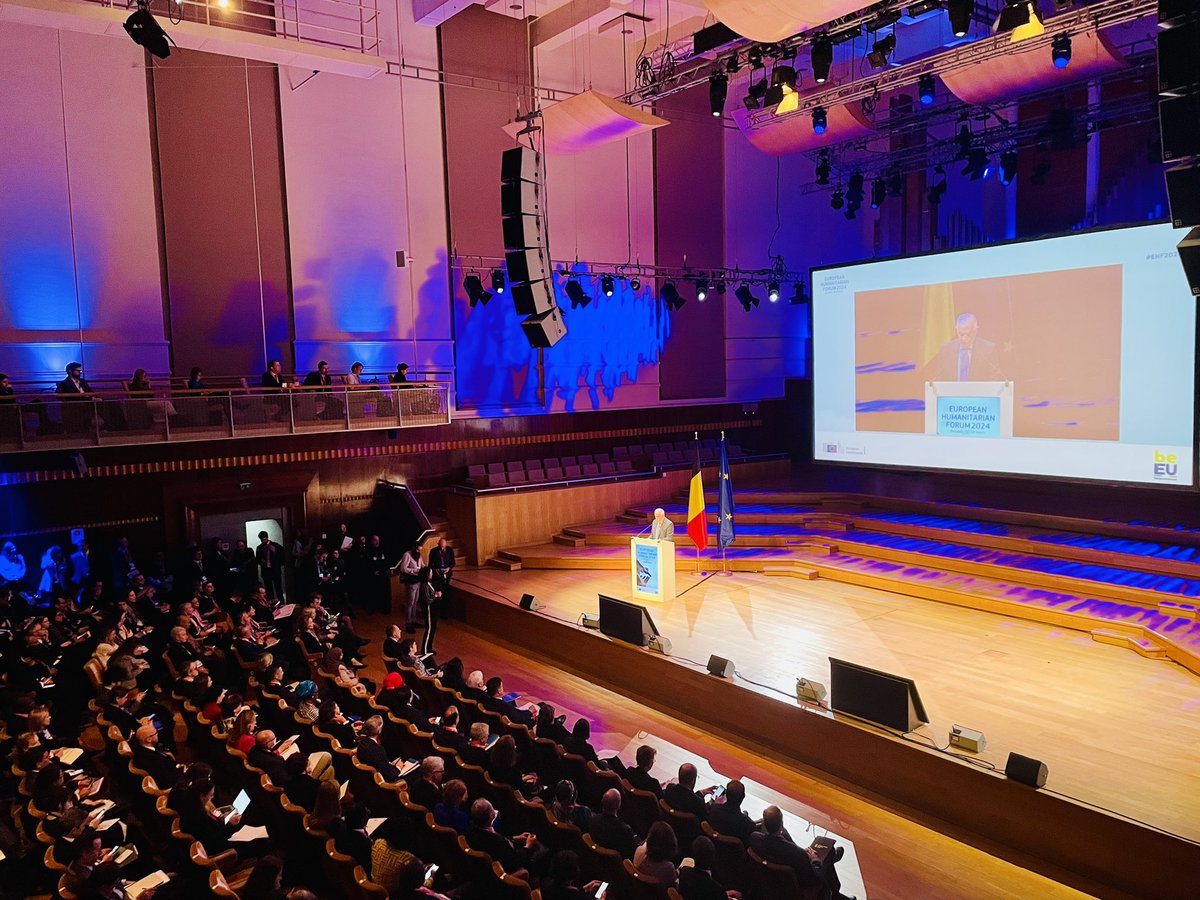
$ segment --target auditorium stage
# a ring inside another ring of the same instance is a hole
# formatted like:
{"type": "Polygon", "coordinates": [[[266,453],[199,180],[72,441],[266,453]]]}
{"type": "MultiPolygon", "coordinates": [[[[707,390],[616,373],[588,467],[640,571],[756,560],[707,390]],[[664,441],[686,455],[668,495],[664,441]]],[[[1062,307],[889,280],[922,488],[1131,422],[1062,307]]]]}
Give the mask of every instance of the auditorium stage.
{"type": "MultiPolygon", "coordinates": [[[[1002,769],[1009,750],[1044,760],[1050,773],[1046,788],[1194,841],[1200,837],[1200,678],[1169,660],[1143,658],[1127,649],[1093,641],[1088,633],[824,579],[807,580],[744,572],[702,578],[681,565],[675,600],[651,607],[658,629],[673,642],[673,662],[685,667],[715,654],[734,660],[741,675],[759,684],[740,681],[740,687],[787,702],[800,675],[827,683],[829,655],[914,678],[932,722],[910,740],[946,746],[949,727],[956,723],[986,732],[988,747],[977,759],[1002,769]]],[[[474,595],[468,603],[515,601],[528,591],[546,605],[542,613],[572,622],[597,610],[597,593],[629,597],[628,572],[579,569],[528,569],[512,572],[485,568],[460,570],[458,586],[474,595]]],[[[690,708],[684,696],[677,705],[680,717],[704,720],[706,710],[690,708]]],[[[595,632],[585,637],[607,641],[595,632]]]]}

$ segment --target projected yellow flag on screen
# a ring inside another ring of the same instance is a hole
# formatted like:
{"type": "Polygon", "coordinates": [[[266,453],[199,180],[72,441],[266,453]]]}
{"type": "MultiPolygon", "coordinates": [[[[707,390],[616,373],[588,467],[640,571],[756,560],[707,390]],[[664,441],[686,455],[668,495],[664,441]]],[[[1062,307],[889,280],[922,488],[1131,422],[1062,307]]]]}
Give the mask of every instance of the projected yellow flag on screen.
{"type": "Polygon", "coordinates": [[[944,345],[956,337],[955,320],[956,316],[953,295],[953,285],[949,283],[926,285],[922,324],[921,359],[919,364],[923,367],[930,363],[944,345]]]}

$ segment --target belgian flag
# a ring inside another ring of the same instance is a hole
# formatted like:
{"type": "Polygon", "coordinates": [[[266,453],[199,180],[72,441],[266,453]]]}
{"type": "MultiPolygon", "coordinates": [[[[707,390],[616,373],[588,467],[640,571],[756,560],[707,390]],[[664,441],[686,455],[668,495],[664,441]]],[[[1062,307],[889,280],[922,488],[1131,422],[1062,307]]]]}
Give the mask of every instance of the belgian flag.
{"type": "Polygon", "coordinates": [[[693,473],[690,484],[687,518],[687,533],[699,551],[708,548],[708,536],[707,517],[701,471],[700,448],[697,432],[695,444],[695,460],[693,473]]]}

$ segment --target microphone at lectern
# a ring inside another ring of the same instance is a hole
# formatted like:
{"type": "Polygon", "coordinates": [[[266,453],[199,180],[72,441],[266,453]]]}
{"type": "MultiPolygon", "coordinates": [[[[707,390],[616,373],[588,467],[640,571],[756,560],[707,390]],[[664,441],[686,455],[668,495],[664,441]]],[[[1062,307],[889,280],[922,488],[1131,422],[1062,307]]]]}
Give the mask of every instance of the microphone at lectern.
{"type": "Polygon", "coordinates": [[[653,528],[653,521],[648,525],[635,537],[640,537],[644,535],[653,528]]]}

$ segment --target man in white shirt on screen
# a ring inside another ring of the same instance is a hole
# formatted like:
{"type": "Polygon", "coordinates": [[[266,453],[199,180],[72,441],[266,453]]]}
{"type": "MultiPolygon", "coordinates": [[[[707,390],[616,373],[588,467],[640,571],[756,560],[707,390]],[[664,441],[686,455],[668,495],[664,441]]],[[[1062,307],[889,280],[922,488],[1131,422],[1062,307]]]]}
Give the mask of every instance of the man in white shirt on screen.
{"type": "Polygon", "coordinates": [[[658,541],[673,541],[674,531],[674,526],[672,521],[665,517],[665,512],[663,508],[656,508],[654,511],[654,517],[651,529],[651,539],[658,541]]]}

